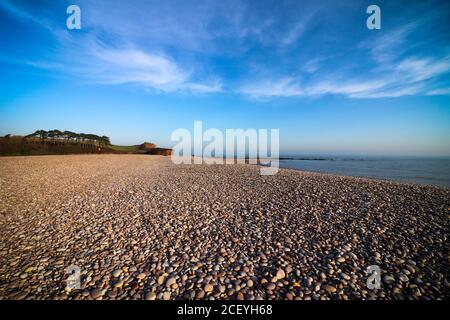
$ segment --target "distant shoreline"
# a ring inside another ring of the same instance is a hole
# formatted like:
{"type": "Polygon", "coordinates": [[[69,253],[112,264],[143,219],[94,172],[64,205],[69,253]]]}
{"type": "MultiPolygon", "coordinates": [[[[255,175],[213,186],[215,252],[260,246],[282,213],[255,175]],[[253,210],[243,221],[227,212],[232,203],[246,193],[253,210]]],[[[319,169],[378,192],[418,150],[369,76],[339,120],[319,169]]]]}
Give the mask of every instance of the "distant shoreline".
{"type": "Polygon", "coordinates": [[[392,181],[403,183],[415,183],[413,184],[436,186],[446,188],[450,188],[450,159],[443,158],[413,159],[402,159],[396,158],[387,159],[386,159],[336,160],[328,159],[319,161],[311,160],[294,160],[280,161],[279,166],[282,168],[311,172],[325,173],[343,176],[368,178],[377,180],[392,181]]]}

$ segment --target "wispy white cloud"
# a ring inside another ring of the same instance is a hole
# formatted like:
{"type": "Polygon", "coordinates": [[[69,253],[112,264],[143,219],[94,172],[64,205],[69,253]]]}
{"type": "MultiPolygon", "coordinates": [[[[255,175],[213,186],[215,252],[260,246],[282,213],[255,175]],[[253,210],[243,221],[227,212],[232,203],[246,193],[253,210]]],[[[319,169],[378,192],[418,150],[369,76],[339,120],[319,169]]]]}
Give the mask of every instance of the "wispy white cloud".
{"type": "Polygon", "coordinates": [[[183,91],[205,93],[222,92],[222,84],[218,76],[202,77],[197,74],[195,69],[178,62],[173,58],[159,50],[142,48],[137,41],[130,40],[126,33],[122,34],[114,33],[109,35],[109,41],[100,41],[98,34],[105,34],[104,27],[101,32],[93,31],[74,35],[59,25],[53,25],[51,20],[47,20],[36,15],[24,8],[5,0],[0,6],[11,14],[26,21],[32,21],[38,25],[50,31],[59,45],[48,55],[50,60],[23,61],[22,63],[39,69],[51,69],[87,83],[95,84],[112,85],[130,84],[165,92],[183,91]]]}
{"type": "Polygon", "coordinates": [[[316,71],[320,69],[320,63],[325,59],[320,57],[315,57],[305,62],[301,68],[304,72],[312,74],[316,72],[316,71]]]}
{"type": "Polygon", "coordinates": [[[299,85],[297,80],[293,78],[282,78],[280,79],[266,80],[245,85],[238,91],[242,94],[245,94],[250,96],[258,98],[279,97],[283,97],[300,96],[304,94],[299,85]]]}
{"type": "Polygon", "coordinates": [[[406,85],[399,88],[383,88],[379,90],[370,90],[352,93],[348,94],[349,97],[356,98],[374,99],[379,98],[396,98],[406,96],[410,96],[420,94],[420,92],[423,92],[423,86],[419,84],[413,85],[406,85]]]}
{"type": "Polygon", "coordinates": [[[51,26],[47,20],[39,16],[30,13],[20,7],[15,5],[9,0],[4,0],[0,2],[0,8],[1,8],[6,11],[24,21],[31,22],[35,23],[50,30],[51,30],[51,26]]]}
{"type": "Polygon", "coordinates": [[[373,78],[364,78],[345,80],[351,78],[342,75],[333,79],[323,80],[314,80],[306,81],[302,83],[299,78],[292,77],[286,78],[277,78],[260,81],[255,80],[249,84],[245,84],[240,88],[239,92],[254,97],[283,97],[302,96],[309,97],[327,95],[343,95],[352,98],[388,98],[415,95],[448,94],[448,90],[429,90],[430,85],[427,81],[450,72],[450,62],[449,58],[442,59],[424,58],[408,58],[399,62],[397,66],[388,72],[385,72],[373,78]]]}
{"type": "Polygon", "coordinates": [[[46,61],[27,61],[26,64],[36,68],[45,69],[58,69],[63,67],[63,65],[58,63],[54,63],[46,61]]]}
{"type": "Polygon", "coordinates": [[[450,95],[450,87],[446,87],[448,88],[443,88],[431,90],[427,92],[427,95],[433,96],[442,95],[450,95]]]}
{"type": "MultiPolygon", "coordinates": [[[[330,71],[329,63],[327,73],[319,72],[321,64],[329,58],[315,57],[304,62],[297,75],[281,76],[276,72],[276,76],[270,77],[270,72],[264,71],[264,80],[259,80],[262,76],[251,77],[238,89],[239,93],[249,95],[253,97],[288,97],[297,96],[310,97],[326,95],[341,95],[357,99],[368,98],[372,99],[381,98],[390,98],[415,95],[440,95],[449,94],[448,90],[436,88],[439,82],[433,81],[438,78],[450,74],[450,55],[446,52],[432,56],[417,56],[405,54],[407,50],[407,36],[419,26],[417,22],[411,23],[380,35],[371,41],[363,41],[358,47],[368,53],[374,64],[367,63],[365,70],[355,77],[355,68],[360,61],[342,60],[336,63],[340,68],[330,71]],[[310,75],[307,80],[303,80],[302,72],[310,75]]],[[[334,61],[340,58],[333,57],[334,61]]]]}
{"type": "Polygon", "coordinates": [[[216,79],[212,79],[207,83],[199,83],[191,82],[193,83],[187,82],[177,86],[177,89],[201,93],[213,93],[222,92],[223,90],[222,84],[220,80],[216,79]]]}
{"type": "Polygon", "coordinates": [[[437,60],[432,58],[423,58],[411,57],[399,62],[397,66],[396,65],[396,70],[405,77],[404,81],[411,82],[416,82],[430,79],[439,75],[444,74],[450,71],[450,61],[449,57],[437,60]]]}
{"type": "Polygon", "coordinates": [[[383,88],[387,84],[385,80],[377,80],[373,81],[353,82],[355,81],[348,82],[332,81],[320,82],[310,87],[307,91],[308,95],[340,94],[342,95],[346,95],[350,97],[361,97],[369,93],[374,92],[383,88]]]}
{"type": "Polygon", "coordinates": [[[170,84],[177,84],[184,83],[188,79],[189,75],[185,72],[172,60],[164,56],[146,53],[140,50],[120,49],[115,49],[103,47],[96,47],[90,51],[91,60],[95,62],[94,66],[99,71],[93,76],[101,82],[114,84],[133,83],[141,83],[145,85],[158,87],[170,84]]]}
{"type": "Polygon", "coordinates": [[[406,44],[408,36],[412,34],[418,27],[418,22],[413,22],[415,23],[410,23],[387,32],[382,33],[373,38],[368,39],[361,42],[358,47],[369,50],[371,54],[372,59],[381,64],[387,63],[391,62],[399,57],[407,48],[406,44]]]}
{"type": "Polygon", "coordinates": [[[162,92],[173,92],[180,91],[204,93],[222,92],[222,85],[220,79],[216,78],[193,81],[194,71],[184,69],[175,61],[169,57],[162,54],[146,52],[140,49],[130,48],[115,48],[97,43],[96,39],[91,39],[79,43],[74,47],[72,43],[68,43],[57,55],[60,57],[57,63],[42,61],[26,61],[28,65],[38,68],[59,70],[86,83],[108,85],[120,85],[127,84],[140,86],[162,92]],[[74,49],[77,53],[77,59],[73,61],[71,53],[74,49]]]}
{"type": "Polygon", "coordinates": [[[271,97],[283,97],[304,96],[308,97],[319,96],[329,94],[336,94],[345,95],[350,97],[361,98],[377,91],[385,85],[384,81],[363,82],[357,83],[355,82],[343,83],[331,81],[325,81],[312,84],[302,84],[297,80],[293,78],[281,78],[281,79],[269,81],[257,82],[249,86],[243,87],[240,91],[240,93],[249,95],[255,97],[260,97],[264,98],[271,97]]]}
{"type": "Polygon", "coordinates": [[[34,11],[32,12],[23,7],[16,3],[10,0],[4,0],[0,2],[0,8],[19,19],[23,22],[30,22],[38,26],[47,30],[51,34],[59,41],[66,41],[69,39],[67,30],[56,26],[50,18],[46,17],[44,7],[39,5],[35,6],[34,11]]]}
{"type": "Polygon", "coordinates": [[[301,20],[294,25],[286,34],[280,41],[283,45],[290,45],[297,42],[300,37],[306,32],[311,20],[311,16],[309,16],[301,20]]]}
{"type": "Polygon", "coordinates": [[[284,8],[283,15],[243,2],[227,1],[215,2],[205,1],[194,7],[183,1],[143,5],[141,1],[129,0],[132,5],[116,2],[111,6],[107,0],[90,1],[79,0],[83,14],[83,31],[78,33],[68,32],[62,23],[53,20],[10,0],[0,1],[0,7],[20,19],[32,21],[50,31],[58,45],[35,59],[27,59],[22,62],[32,67],[48,69],[88,83],[108,85],[133,85],[160,92],[175,92],[180,91],[212,93],[225,91],[256,97],[307,97],[329,95],[341,95],[351,98],[375,98],[420,95],[445,94],[448,81],[441,81],[450,71],[450,52],[423,52],[411,50],[411,39],[422,26],[424,22],[416,21],[393,28],[365,34],[348,43],[355,46],[350,50],[344,50],[345,46],[339,47],[342,37],[338,32],[329,38],[318,22],[328,10],[328,6],[309,6],[309,10],[293,15],[284,8]],[[308,43],[302,43],[302,39],[311,41],[309,33],[313,33],[315,29],[320,30],[320,41],[313,41],[313,49],[309,50],[308,43]],[[253,66],[267,66],[267,70],[253,72],[253,66]]]}

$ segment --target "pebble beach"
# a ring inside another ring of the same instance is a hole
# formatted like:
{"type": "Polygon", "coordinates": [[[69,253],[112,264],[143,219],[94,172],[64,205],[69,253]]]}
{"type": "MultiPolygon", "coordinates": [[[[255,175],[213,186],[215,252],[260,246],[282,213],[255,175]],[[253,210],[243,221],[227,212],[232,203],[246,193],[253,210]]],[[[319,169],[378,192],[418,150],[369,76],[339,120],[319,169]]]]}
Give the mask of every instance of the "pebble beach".
{"type": "Polygon", "coordinates": [[[282,169],[275,176],[261,176],[259,166],[244,164],[220,165],[174,165],[169,157],[142,155],[70,155],[64,156],[0,157],[0,300],[68,299],[101,300],[127,299],[164,300],[178,299],[297,300],[362,299],[450,299],[449,221],[450,205],[450,189],[282,169]],[[81,288],[67,289],[68,266],[78,266],[81,271],[81,288]],[[372,265],[380,266],[381,280],[380,289],[369,289],[367,268],[372,265]]]}

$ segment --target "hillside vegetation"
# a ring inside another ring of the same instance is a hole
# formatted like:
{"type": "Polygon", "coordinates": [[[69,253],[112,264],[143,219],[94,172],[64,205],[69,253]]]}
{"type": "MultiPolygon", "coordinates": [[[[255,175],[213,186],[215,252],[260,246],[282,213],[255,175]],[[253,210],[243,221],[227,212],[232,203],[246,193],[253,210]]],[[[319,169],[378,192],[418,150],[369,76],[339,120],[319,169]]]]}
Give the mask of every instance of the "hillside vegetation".
{"type": "Polygon", "coordinates": [[[56,129],[51,131],[38,130],[31,134],[26,136],[15,136],[7,135],[0,138],[0,156],[46,155],[78,154],[101,153],[123,153],[140,154],[171,155],[172,149],[157,148],[155,144],[146,142],[140,145],[124,146],[112,145],[109,137],[92,134],[78,133],[67,131],[61,131],[56,129]]]}

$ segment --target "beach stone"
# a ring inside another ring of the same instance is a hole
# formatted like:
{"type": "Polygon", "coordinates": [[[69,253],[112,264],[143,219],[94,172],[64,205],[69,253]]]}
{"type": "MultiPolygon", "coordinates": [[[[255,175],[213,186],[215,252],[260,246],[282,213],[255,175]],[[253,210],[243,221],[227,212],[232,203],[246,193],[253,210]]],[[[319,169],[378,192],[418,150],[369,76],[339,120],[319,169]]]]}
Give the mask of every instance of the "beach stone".
{"type": "Polygon", "coordinates": [[[196,295],[196,299],[203,299],[205,295],[205,292],[203,290],[199,290],[201,291],[198,291],[196,295]]]}
{"type": "Polygon", "coordinates": [[[347,274],[343,273],[342,273],[342,278],[348,281],[352,278],[347,274]]]}
{"type": "Polygon", "coordinates": [[[145,273],[141,273],[136,276],[136,277],[138,280],[142,280],[146,278],[146,274],[145,273]]]}
{"type": "Polygon", "coordinates": [[[408,282],[409,280],[409,278],[404,274],[400,274],[399,279],[403,282],[408,282]]]}
{"type": "Polygon", "coordinates": [[[117,291],[113,290],[108,290],[107,292],[107,296],[111,298],[113,298],[117,297],[117,291]]]}
{"type": "Polygon", "coordinates": [[[118,277],[121,275],[122,271],[123,270],[118,269],[116,271],[115,269],[112,273],[112,276],[117,278],[118,277]]]}
{"type": "Polygon", "coordinates": [[[385,275],[383,278],[384,283],[389,284],[391,284],[395,282],[395,278],[389,275],[385,275]]]}
{"type": "Polygon", "coordinates": [[[337,290],[334,286],[326,285],[322,288],[328,293],[335,293],[337,290]]]}
{"type": "Polygon", "coordinates": [[[175,277],[171,277],[167,279],[166,283],[166,287],[169,287],[176,283],[176,281],[175,277]]]}
{"type": "Polygon", "coordinates": [[[94,289],[92,290],[91,290],[90,294],[93,299],[96,299],[104,295],[104,294],[103,290],[98,289],[94,289]]]}
{"type": "Polygon", "coordinates": [[[155,292],[148,292],[149,293],[146,293],[144,298],[146,299],[144,300],[155,300],[157,295],[156,294],[155,292]]]}
{"type": "Polygon", "coordinates": [[[277,287],[276,286],[274,283],[270,283],[266,285],[266,289],[269,290],[273,290],[277,287]]]}
{"type": "Polygon", "coordinates": [[[34,269],[34,267],[32,266],[29,267],[24,270],[25,273],[29,273],[33,271],[34,269]]]}
{"type": "Polygon", "coordinates": [[[286,275],[284,270],[283,269],[279,269],[276,274],[276,278],[280,280],[285,278],[286,275]]]}
{"type": "Polygon", "coordinates": [[[28,296],[28,292],[19,292],[21,293],[17,294],[14,298],[17,300],[23,300],[28,296]]]}
{"type": "Polygon", "coordinates": [[[160,286],[161,285],[163,284],[165,280],[165,276],[160,276],[157,278],[157,282],[160,286]]]}

